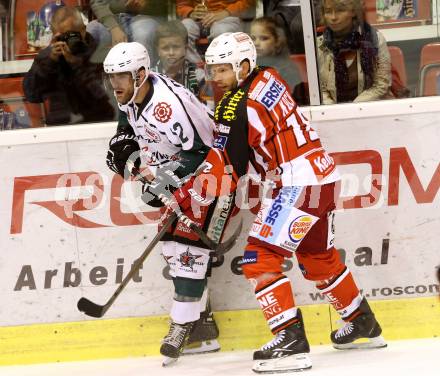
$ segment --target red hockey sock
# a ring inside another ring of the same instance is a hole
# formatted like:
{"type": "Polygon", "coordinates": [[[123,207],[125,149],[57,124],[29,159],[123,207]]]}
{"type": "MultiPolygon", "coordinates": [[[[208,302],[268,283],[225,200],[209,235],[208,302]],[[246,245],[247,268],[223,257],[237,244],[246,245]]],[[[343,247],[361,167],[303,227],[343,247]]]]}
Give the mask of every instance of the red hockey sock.
{"type": "Polygon", "coordinates": [[[357,286],[349,269],[346,267],[342,273],[336,278],[331,280],[330,283],[317,286],[320,291],[325,295],[330,303],[340,315],[342,319],[349,321],[358,315],[358,309],[363,297],[362,296],[357,286]]]}
{"type": "Polygon", "coordinates": [[[290,281],[286,276],[280,274],[276,277],[257,286],[255,293],[258,301],[269,326],[271,330],[274,334],[298,320],[296,318],[297,310],[294,305],[294,300],[292,291],[290,281]]]}

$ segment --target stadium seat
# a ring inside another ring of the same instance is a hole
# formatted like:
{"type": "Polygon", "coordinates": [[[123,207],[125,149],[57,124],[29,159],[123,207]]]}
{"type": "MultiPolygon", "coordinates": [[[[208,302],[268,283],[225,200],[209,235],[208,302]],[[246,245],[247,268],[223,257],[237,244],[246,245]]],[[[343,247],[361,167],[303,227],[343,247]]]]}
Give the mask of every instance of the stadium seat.
{"type": "Polygon", "coordinates": [[[426,65],[433,63],[440,63],[440,43],[429,43],[424,46],[421,51],[420,62],[420,69],[421,69],[426,65]]]}
{"type": "Polygon", "coordinates": [[[437,79],[440,72],[440,43],[430,43],[425,45],[422,49],[420,59],[419,84],[419,95],[423,96],[427,96],[438,95],[437,86],[437,79]]]}
{"type": "Polygon", "coordinates": [[[405,63],[405,59],[402,51],[399,47],[395,46],[388,46],[388,49],[390,54],[391,60],[392,70],[396,71],[400,79],[401,83],[405,86],[407,86],[407,76],[405,63]]]}

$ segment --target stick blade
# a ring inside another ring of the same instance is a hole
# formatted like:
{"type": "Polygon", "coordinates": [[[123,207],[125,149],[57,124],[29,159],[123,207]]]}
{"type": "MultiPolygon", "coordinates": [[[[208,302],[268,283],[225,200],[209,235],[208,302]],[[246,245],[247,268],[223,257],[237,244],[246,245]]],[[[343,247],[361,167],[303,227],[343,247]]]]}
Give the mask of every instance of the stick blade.
{"type": "Polygon", "coordinates": [[[78,310],[84,313],[89,316],[99,318],[103,316],[105,312],[105,307],[97,304],[93,302],[86,298],[83,297],[78,300],[77,306],[78,310]]]}

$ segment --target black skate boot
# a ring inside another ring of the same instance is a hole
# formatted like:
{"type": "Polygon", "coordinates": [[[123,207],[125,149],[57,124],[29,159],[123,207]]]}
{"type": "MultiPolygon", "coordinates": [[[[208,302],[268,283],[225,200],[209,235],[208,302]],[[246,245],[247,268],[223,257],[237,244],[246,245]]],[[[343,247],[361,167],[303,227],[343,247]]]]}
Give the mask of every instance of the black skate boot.
{"type": "Polygon", "coordinates": [[[382,348],[388,346],[381,335],[382,330],[373,313],[366,299],[364,297],[359,307],[360,314],[351,321],[345,322],[344,326],[338,330],[332,331],[331,335],[331,339],[334,348],[339,349],[377,348],[382,348]],[[368,341],[354,343],[357,339],[365,339],[368,341]]]}
{"type": "Polygon", "coordinates": [[[200,319],[196,321],[191,332],[186,345],[183,350],[182,355],[187,355],[205,353],[215,352],[220,350],[220,346],[217,339],[219,335],[219,330],[210,307],[209,300],[205,311],[200,314],[200,319]]]}
{"type": "Polygon", "coordinates": [[[298,322],[294,323],[277,333],[275,338],[253,354],[254,364],[252,370],[257,373],[271,373],[306,370],[311,368],[312,364],[308,354],[311,351],[306,336],[301,312],[298,308],[297,315],[298,322]]]}
{"type": "Polygon", "coordinates": [[[165,357],[162,365],[166,366],[177,361],[177,360],[181,353],[185,344],[187,343],[189,336],[195,322],[191,322],[184,324],[178,324],[171,321],[169,332],[164,338],[160,349],[160,353],[165,357]]]}

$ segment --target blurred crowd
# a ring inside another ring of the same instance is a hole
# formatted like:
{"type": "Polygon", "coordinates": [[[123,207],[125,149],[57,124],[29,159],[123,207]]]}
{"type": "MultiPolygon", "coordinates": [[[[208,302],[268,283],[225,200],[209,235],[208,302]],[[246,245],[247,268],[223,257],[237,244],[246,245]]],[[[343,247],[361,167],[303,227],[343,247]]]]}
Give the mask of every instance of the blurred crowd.
{"type": "MultiPolygon", "coordinates": [[[[212,108],[221,94],[205,76],[204,53],[211,40],[222,33],[244,31],[250,35],[256,46],[259,65],[271,66],[277,69],[289,85],[293,96],[299,105],[309,105],[306,63],[299,0],[263,0],[264,16],[256,18],[256,0],[176,0],[171,5],[176,8],[170,13],[170,2],[145,0],[90,0],[89,9],[58,5],[50,20],[51,39],[48,46],[40,49],[23,80],[23,92],[27,103],[40,104],[45,125],[53,125],[115,120],[118,109],[112,92],[104,85],[102,63],[107,51],[118,42],[136,41],[146,46],[152,60],[152,71],[163,73],[187,87],[212,108]]],[[[383,34],[365,21],[362,0],[315,0],[314,11],[319,77],[323,104],[368,101],[383,99],[408,97],[410,93],[392,66],[390,54],[383,34]]],[[[0,111],[0,128],[26,127],[26,123],[15,126],[4,109],[0,111]]]]}

